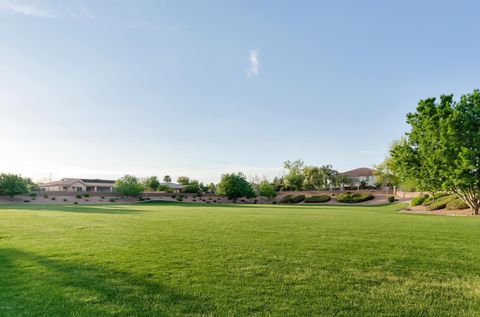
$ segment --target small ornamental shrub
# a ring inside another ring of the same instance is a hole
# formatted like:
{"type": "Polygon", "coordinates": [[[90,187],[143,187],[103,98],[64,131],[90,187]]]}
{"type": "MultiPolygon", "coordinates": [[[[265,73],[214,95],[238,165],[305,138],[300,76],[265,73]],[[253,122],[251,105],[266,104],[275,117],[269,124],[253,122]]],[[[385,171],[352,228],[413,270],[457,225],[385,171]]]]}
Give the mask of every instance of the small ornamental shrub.
{"type": "Polygon", "coordinates": [[[90,197],[90,194],[86,193],[82,195],[85,197],[90,197]]]}
{"type": "Polygon", "coordinates": [[[392,203],[395,201],[395,197],[393,196],[389,196],[388,199],[389,202],[392,203]]]}
{"type": "Polygon", "coordinates": [[[145,198],[145,200],[150,201],[151,199],[152,198],[149,197],[145,198]]]}
{"type": "Polygon", "coordinates": [[[196,202],[196,199],[192,199],[193,202],[196,202]]]}
{"type": "Polygon", "coordinates": [[[178,197],[176,200],[180,202],[184,200],[183,199],[182,197],[178,197]]]}
{"type": "Polygon", "coordinates": [[[320,195],[316,196],[306,197],[304,202],[307,203],[321,203],[329,201],[332,198],[328,195],[320,195]]]}
{"type": "Polygon", "coordinates": [[[37,193],[32,192],[34,193],[30,193],[30,195],[32,198],[37,197],[37,193]]]}
{"type": "Polygon", "coordinates": [[[138,197],[139,202],[140,201],[144,201],[145,199],[142,197],[138,197]]]}
{"type": "Polygon", "coordinates": [[[287,195],[281,199],[280,203],[287,203],[285,204],[294,203],[299,203],[305,200],[305,196],[303,195],[287,195]]]}
{"type": "Polygon", "coordinates": [[[112,203],[116,201],[115,198],[111,198],[110,197],[109,202],[113,202],[112,203]]]}
{"type": "Polygon", "coordinates": [[[64,202],[68,201],[65,197],[63,200],[64,202]]]}
{"type": "Polygon", "coordinates": [[[101,196],[101,199],[105,199],[105,196],[101,196]]]}
{"type": "Polygon", "coordinates": [[[32,197],[31,200],[36,200],[36,198],[34,197],[32,197]]]}
{"type": "Polygon", "coordinates": [[[31,201],[29,200],[24,200],[25,203],[29,203],[31,201]]]}
{"type": "Polygon", "coordinates": [[[374,197],[372,194],[364,193],[357,193],[345,192],[347,193],[343,193],[336,196],[336,200],[339,202],[346,203],[357,203],[366,201],[374,199],[374,197]]]}
{"type": "Polygon", "coordinates": [[[273,201],[272,204],[277,204],[277,201],[273,201]]]}
{"type": "Polygon", "coordinates": [[[46,194],[45,193],[44,198],[48,198],[48,195],[46,194]]]}
{"type": "Polygon", "coordinates": [[[176,195],[174,194],[170,196],[172,197],[170,198],[176,198],[176,195]]]}
{"type": "Polygon", "coordinates": [[[218,201],[214,200],[213,199],[213,203],[216,203],[218,201]]]}
{"type": "Polygon", "coordinates": [[[466,209],[470,208],[464,201],[459,198],[457,198],[452,200],[447,203],[446,208],[449,210],[457,210],[466,209]]]}
{"type": "Polygon", "coordinates": [[[76,201],[73,203],[77,205],[79,203],[76,201]]]}
{"type": "Polygon", "coordinates": [[[78,199],[82,198],[83,197],[79,194],[77,194],[76,197],[78,199]]]}
{"type": "Polygon", "coordinates": [[[424,194],[426,195],[421,195],[416,197],[412,199],[411,204],[413,206],[418,206],[423,204],[424,202],[429,196],[428,194],[424,194]]]}
{"type": "Polygon", "coordinates": [[[207,204],[208,202],[208,204],[212,202],[208,201],[206,201],[207,204]]]}
{"type": "Polygon", "coordinates": [[[89,201],[89,199],[85,199],[85,201],[89,201]]]}
{"type": "Polygon", "coordinates": [[[51,200],[56,200],[56,197],[51,197],[51,200]]]}

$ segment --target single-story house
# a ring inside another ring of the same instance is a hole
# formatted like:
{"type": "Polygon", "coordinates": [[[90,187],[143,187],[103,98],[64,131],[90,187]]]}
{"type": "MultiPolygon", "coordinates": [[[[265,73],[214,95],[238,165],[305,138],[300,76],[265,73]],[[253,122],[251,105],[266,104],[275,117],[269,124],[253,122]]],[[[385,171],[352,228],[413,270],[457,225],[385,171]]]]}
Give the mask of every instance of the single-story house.
{"type": "Polygon", "coordinates": [[[116,182],[113,180],[91,179],[68,178],[64,178],[58,181],[39,184],[40,190],[45,191],[54,191],[77,192],[113,192],[113,184],[116,182]]]}
{"type": "Polygon", "coordinates": [[[184,186],[180,184],[169,182],[167,183],[160,183],[160,186],[165,186],[172,190],[173,192],[180,193],[184,186]]]}
{"type": "Polygon", "coordinates": [[[376,178],[374,174],[374,169],[369,168],[365,167],[360,167],[362,168],[359,168],[340,173],[340,175],[346,175],[350,180],[351,184],[345,184],[344,187],[349,187],[350,185],[356,187],[360,186],[360,185],[363,181],[367,187],[368,186],[375,187],[375,184],[376,178]]]}

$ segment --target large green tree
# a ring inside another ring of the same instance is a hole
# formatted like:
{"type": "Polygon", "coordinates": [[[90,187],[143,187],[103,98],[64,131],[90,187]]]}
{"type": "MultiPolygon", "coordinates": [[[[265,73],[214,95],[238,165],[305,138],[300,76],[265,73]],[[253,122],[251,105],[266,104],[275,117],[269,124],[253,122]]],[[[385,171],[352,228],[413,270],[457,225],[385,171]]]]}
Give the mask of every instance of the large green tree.
{"type": "Polygon", "coordinates": [[[125,176],[117,180],[116,181],[113,186],[114,190],[118,193],[126,195],[135,196],[136,196],[142,193],[144,189],[144,187],[137,177],[130,175],[125,175],[125,176]]]}
{"type": "Polygon", "coordinates": [[[274,198],[277,194],[276,189],[275,191],[275,186],[265,180],[264,180],[259,183],[257,191],[259,196],[270,198],[268,199],[274,198]]]}
{"type": "Polygon", "coordinates": [[[227,197],[235,201],[241,197],[245,197],[249,198],[255,196],[255,193],[252,188],[250,183],[247,180],[245,175],[241,173],[231,173],[222,175],[220,182],[216,187],[216,194],[227,197]]]}
{"type": "Polygon", "coordinates": [[[29,185],[27,180],[19,175],[11,174],[6,174],[2,173],[0,176],[0,195],[7,195],[13,198],[16,194],[17,195],[29,192],[29,185]]]}
{"type": "Polygon", "coordinates": [[[160,185],[160,183],[157,177],[158,176],[152,176],[147,178],[145,178],[143,183],[144,183],[145,190],[150,191],[156,191],[160,185]]]}
{"type": "Polygon", "coordinates": [[[434,97],[419,102],[416,113],[407,114],[407,122],[412,126],[404,142],[394,146],[391,153],[401,177],[414,178],[421,190],[436,191],[442,189],[456,193],[463,201],[469,205],[475,214],[479,214],[480,204],[480,92],[476,90],[471,94],[463,95],[458,102],[453,101],[453,95],[442,95],[438,103],[434,97]]]}
{"type": "Polygon", "coordinates": [[[284,168],[288,170],[288,174],[284,178],[284,184],[287,189],[300,190],[302,189],[305,179],[305,175],[303,172],[304,166],[304,162],[299,159],[294,161],[284,161],[284,168]]]}
{"type": "Polygon", "coordinates": [[[179,176],[177,179],[177,183],[178,183],[185,186],[189,184],[190,182],[190,181],[189,177],[185,176],[179,176]]]}

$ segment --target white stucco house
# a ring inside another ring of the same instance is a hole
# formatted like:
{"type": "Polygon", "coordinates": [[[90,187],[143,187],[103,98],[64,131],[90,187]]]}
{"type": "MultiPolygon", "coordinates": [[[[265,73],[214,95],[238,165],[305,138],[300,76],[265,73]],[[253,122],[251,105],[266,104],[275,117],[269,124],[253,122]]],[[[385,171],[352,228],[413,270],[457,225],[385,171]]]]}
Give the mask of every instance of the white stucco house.
{"type": "Polygon", "coordinates": [[[351,184],[345,184],[344,187],[346,188],[351,186],[358,187],[363,182],[365,182],[365,185],[371,187],[375,187],[375,184],[376,178],[374,174],[374,169],[369,168],[365,167],[360,167],[362,168],[359,168],[340,173],[342,175],[343,175],[347,176],[350,180],[351,184]]]}
{"type": "Polygon", "coordinates": [[[113,184],[116,182],[113,180],[91,179],[68,178],[64,178],[58,181],[39,184],[39,186],[42,191],[53,191],[76,192],[113,192],[113,184]]]}

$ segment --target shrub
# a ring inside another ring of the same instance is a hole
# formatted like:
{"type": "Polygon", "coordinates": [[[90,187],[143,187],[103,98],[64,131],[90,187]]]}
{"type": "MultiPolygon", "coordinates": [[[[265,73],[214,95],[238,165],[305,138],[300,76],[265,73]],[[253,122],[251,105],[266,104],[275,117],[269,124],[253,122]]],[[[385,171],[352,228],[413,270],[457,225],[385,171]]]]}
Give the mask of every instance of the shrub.
{"type": "Polygon", "coordinates": [[[208,204],[212,202],[208,201],[206,201],[207,204],[208,202],[208,204]]]}
{"type": "Polygon", "coordinates": [[[320,195],[316,196],[306,197],[304,202],[307,203],[321,203],[329,201],[332,198],[328,195],[320,195]]]}
{"type": "Polygon", "coordinates": [[[192,199],[193,202],[196,202],[196,199],[192,199]]]}
{"type": "Polygon", "coordinates": [[[178,197],[176,200],[180,202],[184,200],[183,199],[182,197],[178,197]]]}
{"type": "Polygon", "coordinates": [[[389,202],[392,203],[395,201],[395,197],[393,196],[389,196],[388,199],[389,202]]]}
{"type": "Polygon", "coordinates": [[[79,203],[76,201],[73,203],[77,205],[79,203]]]}
{"type": "Polygon", "coordinates": [[[30,195],[32,198],[37,197],[37,193],[32,192],[34,193],[30,193],[30,195]]]}
{"type": "Polygon", "coordinates": [[[350,203],[357,203],[366,201],[374,199],[374,197],[372,194],[364,193],[355,193],[348,192],[340,194],[339,193],[336,197],[337,202],[350,203]]]}
{"type": "Polygon", "coordinates": [[[273,201],[272,204],[277,204],[277,201],[273,201]]]}
{"type": "Polygon", "coordinates": [[[105,196],[101,196],[101,199],[105,199],[105,196]]]}
{"type": "Polygon", "coordinates": [[[82,195],[85,197],[90,197],[90,194],[86,193],[82,195]]]}
{"type": "Polygon", "coordinates": [[[82,198],[83,197],[79,194],[77,194],[76,197],[78,199],[82,198]]]}
{"type": "Polygon", "coordinates": [[[56,197],[51,197],[51,200],[56,200],[56,197]]]}
{"type": "Polygon", "coordinates": [[[218,201],[214,200],[213,199],[213,203],[216,203],[218,201]]]}
{"type": "Polygon", "coordinates": [[[29,203],[31,201],[29,200],[24,200],[25,203],[29,203]]]}
{"type": "Polygon", "coordinates": [[[68,201],[65,197],[63,200],[64,202],[68,201]]]}
{"type": "Polygon", "coordinates": [[[428,194],[424,194],[416,197],[412,199],[411,204],[413,206],[418,206],[423,204],[424,202],[429,196],[428,194]]]}
{"type": "Polygon", "coordinates": [[[441,192],[442,193],[436,193],[432,196],[430,196],[426,199],[424,200],[423,205],[428,206],[434,202],[435,199],[435,202],[439,199],[448,195],[449,194],[445,193],[441,192]]]}
{"type": "Polygon", "coordinates": [[[145,199],[142,197],[138,197],[139,202],[140,201],[144,201],[145,199]]]}
{"type": "Polygon", "coordinates": [[[466,209],[470,208],[464,201],[459,198],[455,198],[447,203],[446,208],[449,210],[457,210],[466,209]]]}
{"type": "Polygon", "coordinates": [[[46,194],[45,193],[44,198],[48,198],[48,194],[46,194]]]}
{"type": "Polygon", "coordinates": [[[85,199],[85,201],[89,201],[89,199],[85,199]]]}
{"type": "Polygon", "coordinates": [[[303,195],[287,195],[281,199],[280,203],[299,203],[305,200],[305,196],[303,195]]]}
{"type": "Polygon", "coordinates": [[[176,194],[174,194],[170,196],[172,197],[170,198],[176,198],[176,194]]]}
{"type": "Polygon", "coordinates": [[[447,196],[443,195],[434,202],[433,201],[428,204],[427,208],[431,211],[436,210],[445,209],[447,205],[450,201],[455,200],[457,197],[454,195],[449,195],[447,196]]]}
{"type": "Polygon", "coordinates": [[[111,198],[110,197],[109,202],[115,202],[116,201],[115,198],[111,198]]]}

